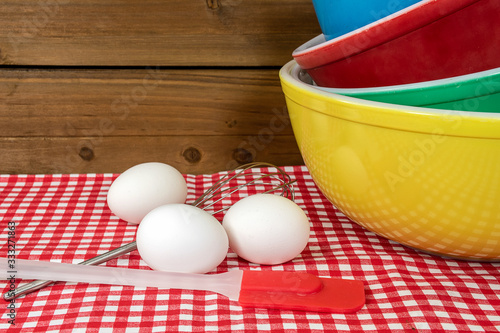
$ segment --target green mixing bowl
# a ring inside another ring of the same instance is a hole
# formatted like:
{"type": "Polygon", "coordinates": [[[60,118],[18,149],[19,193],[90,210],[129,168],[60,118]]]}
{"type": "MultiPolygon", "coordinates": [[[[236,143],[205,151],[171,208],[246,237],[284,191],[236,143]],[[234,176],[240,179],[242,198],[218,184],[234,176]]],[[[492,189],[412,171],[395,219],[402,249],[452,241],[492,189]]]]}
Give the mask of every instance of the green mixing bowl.
{"type": "Polygon", "coordinates": [[[437,80],[401,85],[367,88],[332,88],[317,86],[306,72],[302,70],[296,62],[292,70],[292,75],[299,78],[302,82],[313,85],[317,88],[324,91],[368,100],[410,106],[416,106],[449,110],[485,112],[499,112],[500,98],[500,68],[475,73],[466,75],[437,80]]]}

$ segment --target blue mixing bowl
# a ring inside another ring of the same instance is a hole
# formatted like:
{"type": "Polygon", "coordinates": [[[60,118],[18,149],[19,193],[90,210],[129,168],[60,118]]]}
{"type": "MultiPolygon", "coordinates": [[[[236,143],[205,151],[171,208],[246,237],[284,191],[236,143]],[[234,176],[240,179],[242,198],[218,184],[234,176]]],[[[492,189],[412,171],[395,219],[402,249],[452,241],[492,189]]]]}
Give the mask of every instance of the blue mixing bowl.
{"type": "Polygon", "coordinates": [[[335,38],[344,34],[362,27],[403,9],[420,1],[421,0],[312,0],[321,29],[327,40],[335,38]]]}

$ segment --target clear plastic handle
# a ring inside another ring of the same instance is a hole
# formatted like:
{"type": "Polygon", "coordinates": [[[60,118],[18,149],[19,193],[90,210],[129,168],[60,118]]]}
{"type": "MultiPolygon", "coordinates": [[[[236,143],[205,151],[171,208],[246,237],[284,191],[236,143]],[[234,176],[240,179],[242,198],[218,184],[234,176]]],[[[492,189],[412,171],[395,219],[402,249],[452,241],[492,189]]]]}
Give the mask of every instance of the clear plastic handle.
{"type": "Polygon", "coordinates": [[[226,296],[232,300],[238,300],[242,281],[243,271],[235,270],[226,273],[216,274],[194,274],[167,272],[138,269],[117,268],[113,267],[80,265],[28,260],[16,259],[14,264],[10,269],[8,260],[4,258],[0,258],[0,267],[3,267],[7,273],[9,272],[17,278],[26,279],[38,279],[58,281],[90,283],[100,284],[125,285],[140,287],[152,287],[174,289],[205,290],[215,292],[226,296]]]}

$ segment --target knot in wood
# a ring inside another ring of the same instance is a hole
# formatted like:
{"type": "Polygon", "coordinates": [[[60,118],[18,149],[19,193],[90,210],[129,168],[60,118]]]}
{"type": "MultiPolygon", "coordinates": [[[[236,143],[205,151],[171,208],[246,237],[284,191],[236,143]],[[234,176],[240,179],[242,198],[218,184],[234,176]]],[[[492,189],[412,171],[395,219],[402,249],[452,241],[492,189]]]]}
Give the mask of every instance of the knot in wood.
{"type": "Polygon", "coordinates": [[[254,161],[254,157],[252,153],[246,149],[242,148],[236,148],[233,152],[233,159],[237,162],[241,164],[243,164],[250,163],[254,161]]]}
{"type": "Polygon", "coordinates": [[[82,147],[79,152],[79,156],[85,161],[91,161],[95,156],[94,152],[91,148],[87,147],[82,147]]]}
{"type": "Polygon", "coordinates": [[[208,8],[213,10],[218,9],[221,5],[221,0],[206,0],[206,1],[208,8]]]}
{"type": "Polygon", "coordinates": [[[197,163],[200,161],[202,156],[201,153],[198,149],[193,147],[189,147],[182,154],[186,161],[190,163],[197,163]]]}

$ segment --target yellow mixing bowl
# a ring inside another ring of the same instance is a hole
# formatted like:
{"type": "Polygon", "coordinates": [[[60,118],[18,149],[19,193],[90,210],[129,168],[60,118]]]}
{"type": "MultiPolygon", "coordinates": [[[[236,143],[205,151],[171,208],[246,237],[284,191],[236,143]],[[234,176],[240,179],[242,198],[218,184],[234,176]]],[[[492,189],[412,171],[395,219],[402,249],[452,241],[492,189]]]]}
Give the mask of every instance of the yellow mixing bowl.
{"type": "Polygon", "coordinates": [[[500,260],[500,113],[463,112],[413,107],[375,102],[329,93],[305,84],[291,74],[295,61],[291,61],[280,70],[280,78],[295,136],[303,158],[315,182],[327,198],[351,220],[382,236],[408,246],[435,254],[473,260],[500,260]]]}

